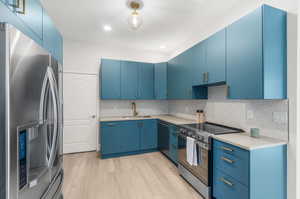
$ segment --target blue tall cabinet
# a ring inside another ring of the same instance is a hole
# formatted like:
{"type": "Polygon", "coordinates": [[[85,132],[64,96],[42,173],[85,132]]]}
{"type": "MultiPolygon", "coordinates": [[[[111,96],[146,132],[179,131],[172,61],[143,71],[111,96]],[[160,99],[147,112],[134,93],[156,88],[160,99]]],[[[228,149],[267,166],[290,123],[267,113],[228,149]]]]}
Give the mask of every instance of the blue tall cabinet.
{"type": "Polygon", "coordinates": [[[55,25],[51,19],[47,14],[46,10],[42,6],[39,0],[25,0],[25,6],[24,13],[19,13],[20,9],[12,7],[12,4],[16,4],[16,1],[12,0],[0,0],[0,22],[5,22],[14,26],[17,28],[47,50],[61,63],[63,63],[63,40],[62,36],[57,29],[55,25]]]}
{"type": "Polygon", "coordinates": [[[286,72],[287,68],[286,51],[287,53],[286,42],[286,12],[266,5],[264,5],[248,15],[240,19],[228,27],[226,41],[227,39],[227,68],[226,72],[227,78],[226,80],[229,87],[229,99],[285,99],[287,96],[287,77],[286,72]]]}

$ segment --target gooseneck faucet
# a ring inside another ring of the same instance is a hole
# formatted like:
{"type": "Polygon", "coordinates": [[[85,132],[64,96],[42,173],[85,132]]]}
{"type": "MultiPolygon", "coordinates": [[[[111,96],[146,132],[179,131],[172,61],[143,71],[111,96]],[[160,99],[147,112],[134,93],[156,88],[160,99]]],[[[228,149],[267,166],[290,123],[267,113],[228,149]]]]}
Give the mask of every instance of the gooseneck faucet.
{"type": "Polygon", "coordinates": [[[138,113],[136,110],[136,103],[134,102],[132,102],[132,109],[133,117],[135,117],[139,114],[138,113]]]}

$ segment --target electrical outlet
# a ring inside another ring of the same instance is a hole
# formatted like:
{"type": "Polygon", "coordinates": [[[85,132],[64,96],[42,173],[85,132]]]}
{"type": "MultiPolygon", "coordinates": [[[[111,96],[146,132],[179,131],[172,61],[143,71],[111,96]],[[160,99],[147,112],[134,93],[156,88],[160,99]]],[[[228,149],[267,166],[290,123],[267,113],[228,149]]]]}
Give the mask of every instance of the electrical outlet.
{"type": "Polygon", "coordinates": [[[273,122],[280,124],[287,124],[288,122],[288,113],[286,112],[273,112],[273,122]]]}
{"type": "Polygon", "coordinates": [[[248,110],[247,113],[246,117],[248,121],[249,120],[253,120],[254,118],[254,112],[252,110],[248,110]]]}

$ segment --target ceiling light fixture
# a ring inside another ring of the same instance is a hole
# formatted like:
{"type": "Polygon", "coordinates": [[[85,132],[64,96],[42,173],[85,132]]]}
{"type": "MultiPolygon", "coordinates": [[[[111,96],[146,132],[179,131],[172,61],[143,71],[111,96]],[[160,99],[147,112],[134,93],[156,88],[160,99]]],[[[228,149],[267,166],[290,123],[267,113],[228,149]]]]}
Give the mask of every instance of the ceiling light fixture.
{"type": "Polygon", "coordinates": [[[128,18],[128,23],[133,30],[136,30],[140,28],[143,22],[141,16],[138,11],[142,9],[144,4],[143,3],[141,0],[128,0],[127,3],[127,7],[129,7],[129,9],[134,10],[128,18]]]}
{"type": "Polygon", "coordinates": [[[104,31],[109,32],[113,29],[112,28],[110,25],[104,25],[103,27],[104,31]]]}

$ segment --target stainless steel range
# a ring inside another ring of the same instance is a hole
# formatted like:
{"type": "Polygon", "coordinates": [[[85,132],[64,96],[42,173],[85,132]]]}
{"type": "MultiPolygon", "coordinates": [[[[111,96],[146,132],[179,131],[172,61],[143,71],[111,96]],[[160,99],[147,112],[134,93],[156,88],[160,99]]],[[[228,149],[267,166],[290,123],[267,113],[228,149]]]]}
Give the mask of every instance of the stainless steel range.
{"type": "Polygon", "coordinates": [[[189,124],[180,126],[179,139],[179,145],[178,154],[179,162],[178,167],[180,175],[192,185],[201,195],[207,199],[211,199],[212,170],[212,152],[211,154],[212,138],[211,140],[212,135],[225,134],[235,133],[239,133],[243,132],[243,130],[220,125],[207,122],[203,124],[189,124]],[[199,162],[195,165],[190,164],[187,159],[187,141],[186,141],[189,136],[195,140],[195,145],[197,148],[198,153],[197,154],[199,162]]]}

